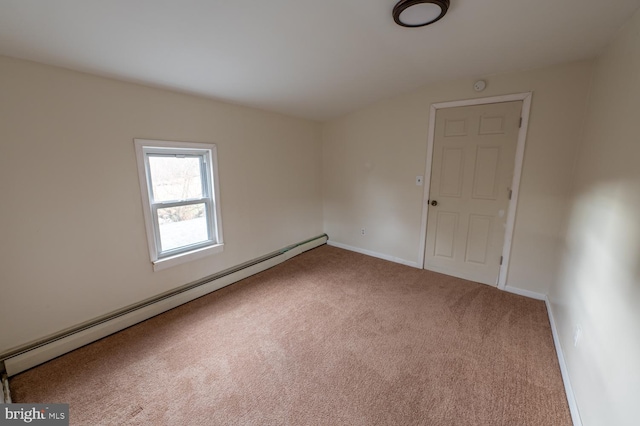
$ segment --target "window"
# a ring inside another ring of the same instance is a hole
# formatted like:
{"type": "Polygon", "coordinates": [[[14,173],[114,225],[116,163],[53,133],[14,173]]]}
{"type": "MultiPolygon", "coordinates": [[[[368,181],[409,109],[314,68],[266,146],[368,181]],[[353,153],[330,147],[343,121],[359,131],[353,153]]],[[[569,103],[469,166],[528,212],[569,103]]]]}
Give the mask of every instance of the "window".
{"type": "Polygon", "coordinates": [[[150,254],[155,270],[161,269],[222,251],[223,244],[218,185],[216,145],[206,144],[135,139],[135,144],[150,254]]]}

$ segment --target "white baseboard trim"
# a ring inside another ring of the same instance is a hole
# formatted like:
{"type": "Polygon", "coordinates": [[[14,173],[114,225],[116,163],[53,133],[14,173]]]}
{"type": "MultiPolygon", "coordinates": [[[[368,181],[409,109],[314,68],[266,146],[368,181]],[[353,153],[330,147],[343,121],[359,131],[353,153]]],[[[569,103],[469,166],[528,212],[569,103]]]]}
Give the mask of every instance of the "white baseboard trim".
{"type": "Polygon", "coordinates": [[[283,249],[277,255],[238,270],[189,289],[151,302],[122,314],[115,313],[103,320],[97,321],[93,324],[59,337],[54,337],[39,344],[3,359],[7,375],[12,376],[28,369],[138,323],[200,297],[277,265],[303,252],[324,244],[327,240],[326,235],[283,249]]]}
{"type": "Polygon", "coordinates": [[[575,426],[582,426],[581,418],[571,383],[563,351],[561,346],[559,337],[551,306],[549,299],[545,296],[544,300],[546,305],[552,333],[553,339],[557,354],[562,377],[573,424],[575,426]]]}
{"type": "Polygon", "coordinates": [[[545,302],[547,310],[553,338],[554,344],[556,350],[564,386],[572,420],[574,426],[582,426],[582,424],[575,396],[571,384],[563,351],[560,342],[559,337],[550,302],[547,295],[511,286],[506,286],[504,290],[508,292],[535,299],[540,300],[545,302]]]}
{"type": "Polygon", "coordinates": [[[538,300],[545,301],[548,297],[544,294],[535,292],[528,290],[510,286],[507,285],[504,290],[510,293],[511,293],[527,297],[538,300]]]}
{"type": "Polygon", "coordinates": [[[417,262],[408,261],[403,259],[359,248],[340,243],[334,241],[328,240],[327,245],[363,254],[374,257],[393,262],[416,268],[420,269],[420,268],[417,262]]]}

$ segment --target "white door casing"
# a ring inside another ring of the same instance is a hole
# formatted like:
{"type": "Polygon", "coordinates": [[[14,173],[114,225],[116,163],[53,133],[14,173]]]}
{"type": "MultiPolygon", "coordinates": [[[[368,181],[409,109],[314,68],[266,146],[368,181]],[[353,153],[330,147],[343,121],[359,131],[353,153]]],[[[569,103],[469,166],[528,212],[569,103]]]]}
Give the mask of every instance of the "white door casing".
{"type": "Polygon", "coordinates": [[[425,181],[420,259],[424,268],[499,287],[505,287],[523,157],[531,98],[531,92],[490,98],[432,104],[425,181]],[[438,205],[429,205],[428,201],[437,201],[438,205]]]}

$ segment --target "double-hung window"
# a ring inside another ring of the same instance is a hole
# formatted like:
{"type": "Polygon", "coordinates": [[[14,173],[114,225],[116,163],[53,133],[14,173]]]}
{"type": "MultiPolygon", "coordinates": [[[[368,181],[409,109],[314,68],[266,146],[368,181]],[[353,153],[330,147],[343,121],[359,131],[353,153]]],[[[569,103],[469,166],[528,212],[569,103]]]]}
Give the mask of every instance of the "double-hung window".
{"type": "Polygon", "coordinates": [[[216,145],[210,144],[175,142],[135,139],[135,144],[148,240],[151,260],[156,270],[205,256],[222,250],[223,244],[218,185],[216,145]]]}

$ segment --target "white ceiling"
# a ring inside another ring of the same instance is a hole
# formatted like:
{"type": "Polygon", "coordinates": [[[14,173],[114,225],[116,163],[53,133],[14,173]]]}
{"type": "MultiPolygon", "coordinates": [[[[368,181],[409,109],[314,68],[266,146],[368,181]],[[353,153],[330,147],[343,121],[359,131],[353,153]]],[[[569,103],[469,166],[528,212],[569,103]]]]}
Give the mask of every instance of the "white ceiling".
{"type": "Polygon", "coordinates": [[[201,0],[0,0],[0,54],[172,89],[320,121],[339,116],[383,98],[406,92],[435,81],[532,68],[596,56],[640,5],[639,0],[452,0],[448,15],[432,26],[415,29],[402,28],[393,23],[391,12],[396,0],[247,0],[243,1],[201,0]]]}

